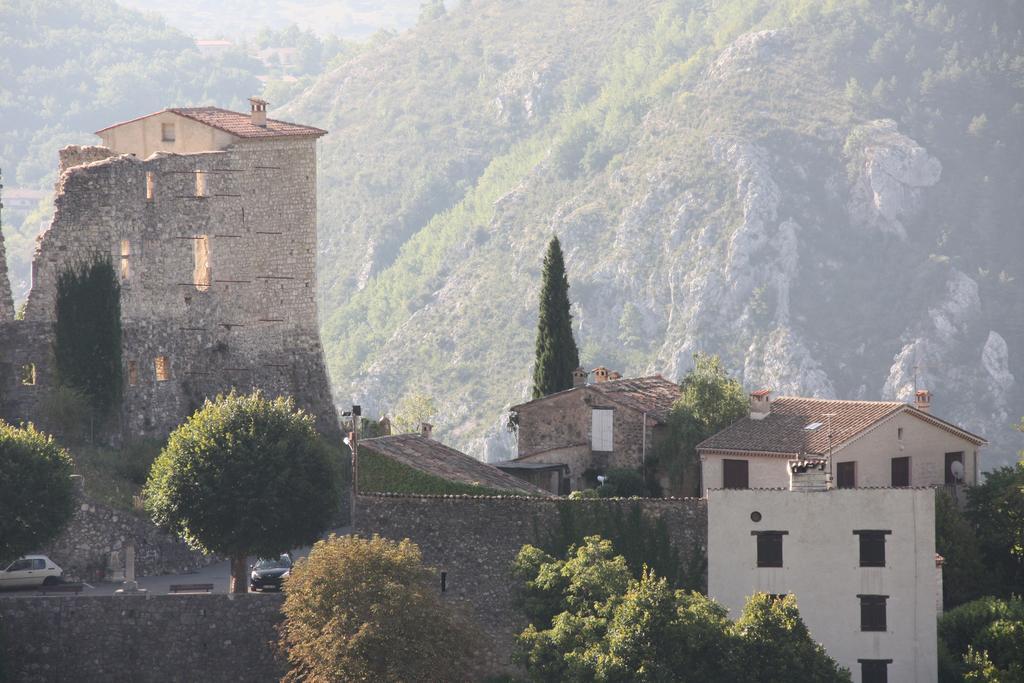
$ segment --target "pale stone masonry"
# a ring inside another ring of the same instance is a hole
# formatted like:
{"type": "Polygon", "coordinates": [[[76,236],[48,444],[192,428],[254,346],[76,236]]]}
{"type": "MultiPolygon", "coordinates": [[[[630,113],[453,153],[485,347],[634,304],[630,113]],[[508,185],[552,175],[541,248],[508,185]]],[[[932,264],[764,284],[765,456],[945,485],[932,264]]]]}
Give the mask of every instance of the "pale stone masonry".
{"type": "Polygon", "coordinates": [[[316,141],[326,131],[272,120],[257,126],[250,115],[209,108],[168,110],[99,131],[108,147],[70,147],[61,151],[53,223],[38,241],[24,321],[0,321],[0,415],[8,420],[39,419],[39,401],[55,384],[51,354],[57,276],[62,269],[87,258],[110,257],[121,279],[124,395],[119,422],[121,437],[162,436],[175,427],[208,397],[236,388],[245,392],[257,386],[270,396],[293,395],[300,406],[317,416],[320,431],[336,436],[338,429],[319,337],[316,295],[316,141]],[[35,383],[23,381],[31,367],[35,383]]]}

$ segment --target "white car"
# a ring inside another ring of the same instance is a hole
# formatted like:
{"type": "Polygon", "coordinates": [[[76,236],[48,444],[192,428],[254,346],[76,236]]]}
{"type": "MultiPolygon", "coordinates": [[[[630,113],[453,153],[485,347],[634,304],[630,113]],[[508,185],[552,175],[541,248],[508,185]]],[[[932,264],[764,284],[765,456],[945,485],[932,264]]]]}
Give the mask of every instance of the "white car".
{"type": "Polygon", "coordinates": [[[64,571],[45,555],[26,555],[13,562],[0,572],[0,588],[29,587],[33,586],[52,585],[58,583],[64,571]]]}

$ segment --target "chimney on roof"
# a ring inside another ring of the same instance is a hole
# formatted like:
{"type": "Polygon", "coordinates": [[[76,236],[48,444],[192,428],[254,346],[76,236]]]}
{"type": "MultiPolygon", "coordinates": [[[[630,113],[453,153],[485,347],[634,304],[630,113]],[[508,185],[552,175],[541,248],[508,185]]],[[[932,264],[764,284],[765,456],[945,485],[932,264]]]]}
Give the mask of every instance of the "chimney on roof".
{"type": "Polygon", "coordinates": [[[915,407],[922,412],[930,412],[930,408],[931,398],[930,391],[926,390],[918,390],[915,394],[915,407]]]}
{"type": "Polygon", "coordinates": [[[420,425],[420,435],[424,438],[431,439],[432,433],[433,425],[423,421],[420,425]]]}
{"type": "Polygon", "coordinates": [[[750,393],[750,418],[754,420],[759,420],[763,419],[769,415],[771,411],[770,403],[771,403],[771,389],[760,389],[750,393]]]}
{"type": "Polygon", "coordinates": [[[621,373],[616,371],[612,371],[609,375],[609,380],[617,380],[622,378],[622,374],[621,373]]]}
{"type": "Polygon", "coordinates": [[[381,436],[390,436],[392,431],[391,422],[387,416],[383,416],[378,422],[378,431],[381,436]]]}
{"type": "Polygon", "coordinates": [[[574,388],[586,386],[588,373],[583,367],[578,367],[572,372],[573,384],[574,388]]]}
{"type": "Polygon", "coordinates": [[[821,459],[799,460],[792,460],[788,462],[790,474],[790,491],[808,492],[813,491],[828,491],[827,460],[821,459]]]}
{"type": "Polygon", "coordinates": [[[267,123],[266,110],[267,110],[268,102],[258,97],[248,98],[251,106],[251,121],[255,126],[266,127],[267,123]]]}
{"type": "Polygon", "coordinates": [[[602,383],[608,381],[610,372],[607,368],[603,366],[599,366],[593,370],[594,378],[595,383],[602,383]]]}

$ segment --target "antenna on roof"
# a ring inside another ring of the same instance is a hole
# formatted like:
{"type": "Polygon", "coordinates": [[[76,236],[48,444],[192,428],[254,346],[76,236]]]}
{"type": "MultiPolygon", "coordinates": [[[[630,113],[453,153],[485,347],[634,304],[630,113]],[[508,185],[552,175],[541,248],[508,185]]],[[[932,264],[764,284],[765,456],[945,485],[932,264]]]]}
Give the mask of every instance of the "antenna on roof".
{"type": "Polygon", "coordinates": [[[827,413],[822,415],[827,421],[828,453],[829,473],[829,482],[833,482],[833,456],[832,452],[833,438],[831,419],[837,415],[836,413],[827,413]]]}

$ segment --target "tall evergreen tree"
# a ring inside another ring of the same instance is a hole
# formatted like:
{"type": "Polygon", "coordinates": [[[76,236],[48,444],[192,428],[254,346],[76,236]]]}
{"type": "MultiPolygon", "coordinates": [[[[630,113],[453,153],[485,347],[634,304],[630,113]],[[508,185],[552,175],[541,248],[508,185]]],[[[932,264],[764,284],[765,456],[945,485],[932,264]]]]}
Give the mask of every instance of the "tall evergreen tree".
{"type": "Polygon", "coordinates": [[[578,350],[572,332],[572,319],[568,294],[569,285],[567,279],[563,257],[558,238],[554,236],[550,241],[543,265],[543,282],[540,296],[538,330],[536,340],[533,397],[537,398],[570,388],[573,384],[572,372],[579,366],[578,350]]]}

